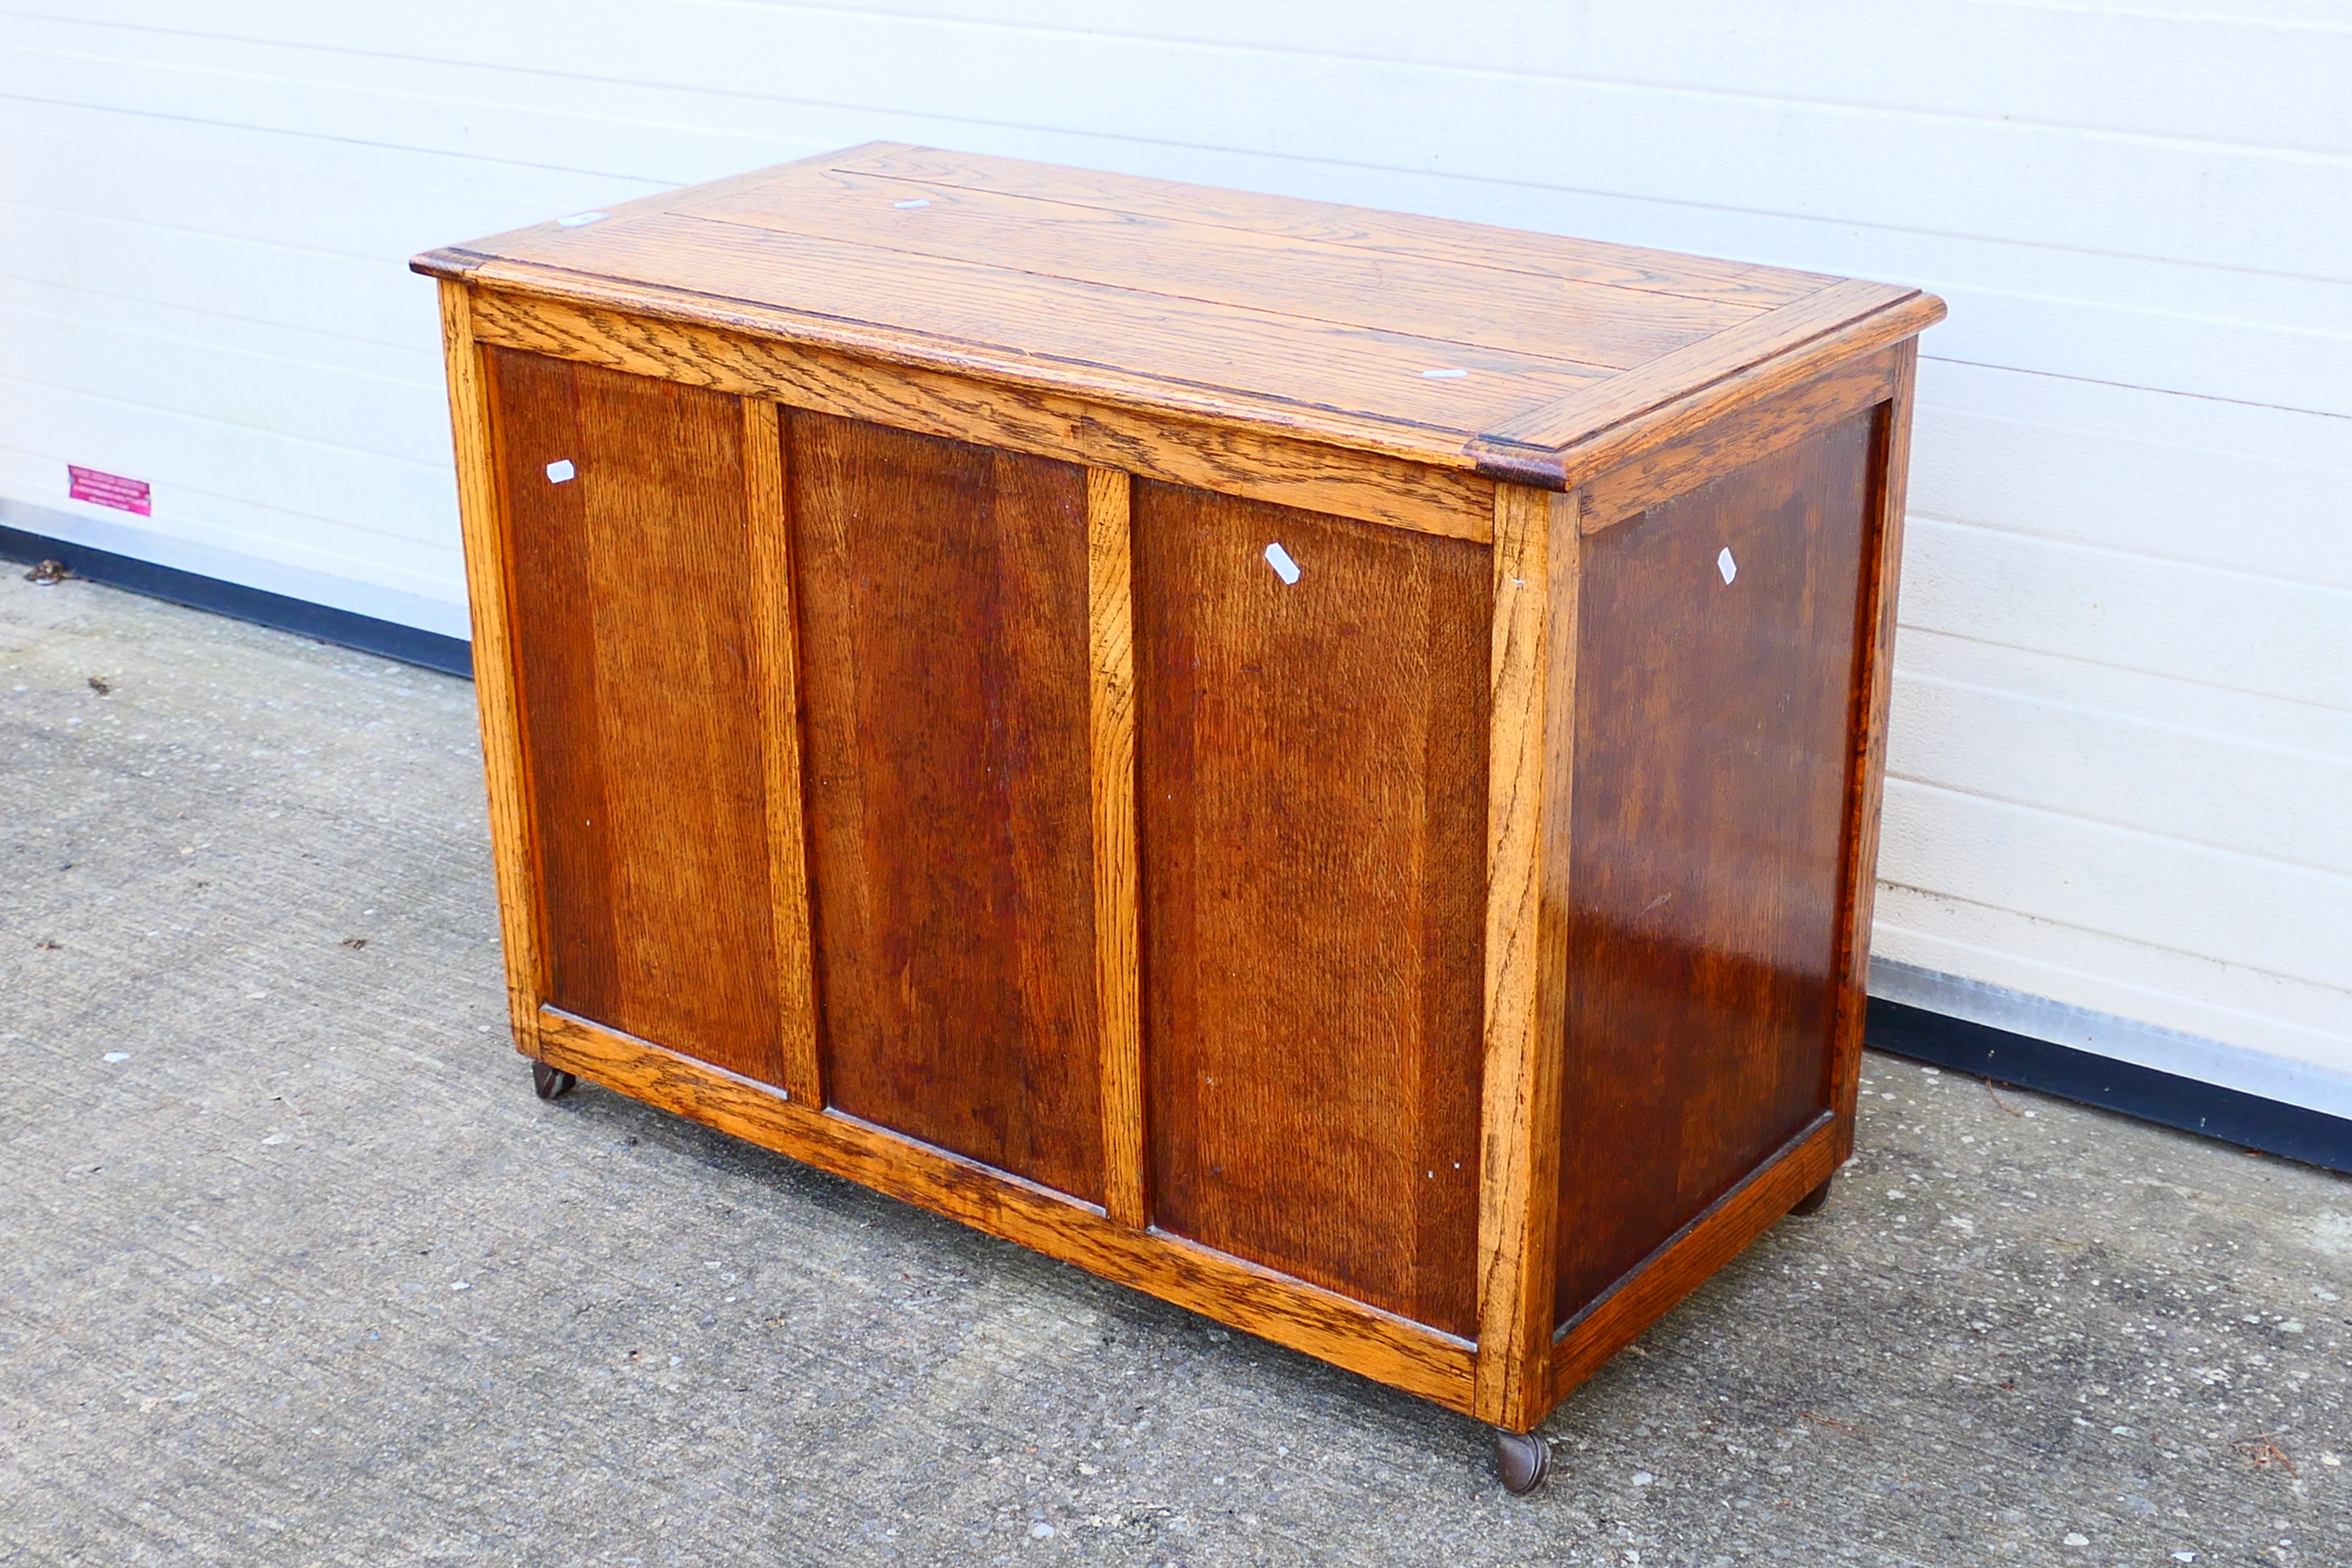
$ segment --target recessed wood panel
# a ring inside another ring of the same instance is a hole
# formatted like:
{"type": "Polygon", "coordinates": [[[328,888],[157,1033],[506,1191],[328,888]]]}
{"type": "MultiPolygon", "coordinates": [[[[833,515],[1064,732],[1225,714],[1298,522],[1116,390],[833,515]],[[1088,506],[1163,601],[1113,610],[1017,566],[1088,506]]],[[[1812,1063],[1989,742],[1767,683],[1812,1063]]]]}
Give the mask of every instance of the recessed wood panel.
{"type": "Polygon", "coordinates": [[[1154,483],[1137,484],[1133,509],[1147,1123],[1155,1219],[1160,1226],[1454,1333],[1475,1335],[1489,552],[1485,547],[1154,483]],[[1286,584],[1265,553],[1278,542],[1298,574],[1286,584]]]}
{"type": "Polygon", "coordinates": [[[508,552],[533,834],[542,884],[547,999],[566,1010],[764,1081],[781,1081],[758,706],[751,656],[748,534],[739,401],[715,393],[504,350],[486,351],[508,552]],[[551,479],[550,464],[571,464],[570,479],[551,479]]]}
{"type": "Polygon", "coordinates": [[[1568,1031],[1563,1106],[1558,1318],[1568,1318],[1778,1149],[1826,1106],[1860,568],[1875,445],[1875,411],[1863,413],[1585,541],[1578,658],[1568,1031]]]}
{"type": "Polygon", "coordinates": [[[523,1052],[1518,1432],[1817,1183],[1848,1148],[1885,702],[1879,650],[1890,633],[1910,344],[1944,307],[1914,290],[1269,197],[880,145],[641,200],[416,258],[443,290],[511,1005],[523,1052]]]}
{"type": "Polygon", "coordinates": [[[1087,487],[1084,468],[798,410],[789,416],[788,466],[801,622],[808,810],[827,1096],[839,1110],[1066,1192],[1099,1201],[1103,1169],[1092,897],[1087,487]]]}

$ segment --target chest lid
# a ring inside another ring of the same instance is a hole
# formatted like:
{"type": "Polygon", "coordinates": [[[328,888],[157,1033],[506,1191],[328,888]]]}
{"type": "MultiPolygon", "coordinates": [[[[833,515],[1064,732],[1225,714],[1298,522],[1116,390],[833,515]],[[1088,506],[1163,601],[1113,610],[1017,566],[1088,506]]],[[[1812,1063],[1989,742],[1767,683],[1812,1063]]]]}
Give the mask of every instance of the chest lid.
{"type": "Polygon", "coordinates": [[[1943,316],[1942,302],[1917,289],[1433,218],[893,144],[875,143],[426,253],[411,264],[428,275],[743,332],[1400,456],[1555,489],[1818,366],[1913,335],[1943,316]]]}

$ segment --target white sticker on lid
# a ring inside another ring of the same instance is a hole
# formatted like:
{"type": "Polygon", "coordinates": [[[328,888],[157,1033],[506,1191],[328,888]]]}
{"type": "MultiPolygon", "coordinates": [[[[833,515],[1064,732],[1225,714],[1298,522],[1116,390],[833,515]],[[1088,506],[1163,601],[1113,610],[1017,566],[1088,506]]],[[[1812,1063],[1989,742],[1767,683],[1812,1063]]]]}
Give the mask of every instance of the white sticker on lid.
{"type": "Polygon", "coordinates": [[[894,202],[892,206],[898,210],[908,210],[927,207],[931,204],[928,198],[914,198],[894,202]]]}
{"type": "Polygon", "coordinates": [[[610,215],[602,211],[588,211],[562,217],[557,220],[558,226],[569,228],[587,226],[606,219],[610,215]]]}
{"type": "Polygon", "coordinates": [[[1419,374],[1423,379],[1448,379],[1465,378],[1469,373],[1466,369],[1458,367],[1446,367],[1424,370],[1419,374]]]}
{"type": "Polygon", "coordinates": [[[1738,572],[1738,564],[1727,545],[1720,552],[1716,563],[1724,582],[1727,585],[1733,583],[1738,572]]]}
{"type": "Polygon", "coordinates": [[[1268,543],[1264,552],[1265,560],[1285,584],[1294,584],[1300,579],[1301,570],[1280,542],[1268,543]]]}
{"type": "Polygon", "coordinates": [[[552,483],[563,483],[575,478],[576,468],[570,459],[560,459],[547,465],[545,470],[548,479],[552,483]]]}

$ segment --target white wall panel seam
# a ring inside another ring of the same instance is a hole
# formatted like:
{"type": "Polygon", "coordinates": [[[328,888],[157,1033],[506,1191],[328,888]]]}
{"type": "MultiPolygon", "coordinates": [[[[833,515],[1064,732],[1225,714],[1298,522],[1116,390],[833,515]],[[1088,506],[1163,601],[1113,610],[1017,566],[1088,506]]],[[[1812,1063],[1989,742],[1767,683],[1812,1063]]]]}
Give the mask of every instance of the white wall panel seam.
{"type": "MultiPolygon", "coordinates": [[[[1874,933],[1915,938],[1941,946],[1972,949],[1989,956],[2081,977],[2105,987],[2194,1003],[2201,1010],[2232,1014],[2270,1026],[2280,1022],[2274,1016],[2233,1004],[2208,1000],[2129,980],[1982,942],[1973,942],[1894,920],[1874,922],[1874,933]]],[[[2216,963],[2209,955],[2111,934],[2042,915],[2026,915],[1944,891],[1888,883],[1886,889],[1975,910],[2007,921],[2024,920],[2036,926],[2111,941],[2120,941],[2170,960],[2188,960],[2201,963],[2216,963]]],[[[2285,1026],[2327,1037],[2332,1044],[2352,1047],[2352,1038],[2321,1026],[2293,1024],[2285,1026]]],[[[2263,975],[2263,979],[2299,985],[2309,984],[2292,976],[2263,975]]]]}
{"type": "MultiPolygon", "coordinates": [[[[2327,584],[2193,557],[2096,542],[2075,536],[2054,534],[2029,527],[2005,525],[1978,518],[1958,516],[1913,507],[1906,510],[1906,519],[2000,537],[2026,541],[2066,550],[2177,567],[2221,577],[2242,579],[2249,583],[2344,598],[2347,616],[2352,616],[2352,591],[2327,584]]],[[[2352,553],[2352,531],[2347,531],[2345,546],[2352,553]]]]}
{"type": "Polygon", "coordinates": [[[404,394],[430,395],[444,389],[438,380],[398,377],[352,366],[332,359],[308,359],[285,354],[231,348],[222,344],[153,331],[121,327],[86,318],[0,302],[0,315],[51,323],[67,328],[108,331],[152,344],[184,348],[285,369],[329,373],[342,380],[362,382],[404,394]]]}
{"type": "Polygon", "coordinates": [[[2238,861],[2251,868],[2328,879],[2341,885],[2344,908],[2352,910],[2352,876],[2273,855],[2266,855],[2192,837],[2178,831],[2158,831],[2006,795],[1889,771],[1889,782],[1945,795],[1979,801],[2058,821],[2079,823],[2109,832],[2134,836],[2157,844],[2186,847],[2238,861]]]}
{"type": "MultiPolygon", "coordinates": [[[[1933,899],[1970,905],[2001,915],[2106,940],[2126,942],[2139,948],[2179,959],[2220,963],[2237,971],[2295,985],[2312,986],[2340,994],[2342,986],[2304,975],[2213,956],[2197,949],[2089,925],[2042,911],[2021,910],[1937,889],[1896,880],[1881,883],[1885,888],[1933,899]]],[[[2029,954],[1987,946],[1985,952],[2005,952],[2010,956],[2031,960],[2029,954]]],[[[2105,984],[2119,985],[2129,984],[2101,977],[2105,984]]],[[[2221,1004],[2200,1003],[2204,1006],[2221,1007],[2221,1004]]],[[[1954,939],[1937,936],[1938,942],[1950,942],[1954,939]]]]}
{"type": "MultiPolygon", "coordinates": [[[[115,218],[107,220],[145,228],[165,235],[193,237],[252,245],[294,257],[316,257],[361,266],[389,278],[406,273],[406,258],[393,260],[378,255],[295,245],[280,241],[257,241],[226,232],[164,225],[149,220],[115,218]]],[[[0,209],[13,208],[74,217],[94,216],[71,207],[52,206],[0,196],[0,209]]]]}
{"type": "Polygon", "coordinates": [[[2229,696],[2258,698],[2265,701],[2301,706],[2318,713],[2339,714],[2347,710],[2344,708],[2222,681],[2202,679],[2169,669],[2152,669],[2143,665],[2004,641],[1999,638],[1976,636],[1949,626],[1913,621],[1897,615],[1901,630],[1927,633],[1982,647],[2019,650],[2064,661],[2122,673],[2159,678],[2229,696]]]}
{"type": "Polygon", "coordinates": [[[1882,879],[1925,892],[1950,893],[2023,915],[2223,962],[2243,970],[2343,991],[2352,980],[2352,878],[2048,812],[1907,780],[1888,780],[1882,879]],[[2063,833],[2065,847],[2057,849],[2053,833],[2063,833]]]}
{"type": "Polygon", "coordinates": [[[271,439],[320,451],[345,453],[374,462],[388,462],[436,474],[446,473],[449,465],[436,458],[424,458],[288,432],[268,426],[196,412],[170,405],[147,402],[131,396],[30,378],[0,363],[0,387],[12,384],[34,390],[45,388],[58,390],[118,406],[163,415],[234,431],[266,436],[271,439]]]}
{"type": "MultiPolygon", "coordinates": [[[[143,111],[55,104],[120,125],[201,125],[207,129],[231,132],[240,137],[268,137],[283,147],[362,146],[458,170],[482,169],[561,174],[645,187],[649,191],[668,188],[662,182],[644,176],[520,163],[410,145],[366,143],[304,132],[147,113],[143,111]]],[[[339,177],[341,184],[454,200],[485,200],[482,190],[415,181],[394,181],[376,176],[355,179],[347,174],[339,177]]],[[[263,172],[278,177],[321,178],[310,170],[249,157],[237,158],[191,153],[174,146],[169,153],[176,161],[263,172]]],[[[142,157],[154,157],[157,149],[151,143],[68,133],[50,138],[66,145],[142,157]]],[[[40,101],[0,93],[0,103],[37,103],[40,101]]]]}
{"type": "MultiPolygon", "coordinates": [[[[1328,30],[1318,32],[1316,47],[1298,42],[1240,41],[1203,32],[1130,29],[1107,24],[1117,13],[1091,7],[1083,26],[900,7],[718,4],[673,0],[665,9],[781,18],[792,16],[1020,37],[1082,39],[1322,60],[1375,68],[1403,66],[1470,69],[1538,79],[1784,99],[1760,89],[1738,89],[1687,79],[1496,67],[1472,58],[1446,59],[1414,54],[1340,49],[1328,47],[1328,30]]],[[[199,38],[225,43],[398,58],[421,64],[475,65],[473,56],[413,55],[356,45],[300,42],[243,34],[89,18],[86,15],[18,12],[22,16],[66,26],[199,38]]],[[[2344,37],[2348,29],[2314,22],[2275,22],[2254,18],[2034,5],[2000,8],[2060,16],[2094,16],[2110,25],[2124,18],[2333,39],[2344,37]]],[[[1842,103],[1916,112],[1900,100],[1832,100],[1816,93],[1799,96],[1802,101],[1842,103]]],[[[2093,122],[2062,121],[2039,122],[2085,132],[2114,128],[2093,122]]],[[[2252,141],[2233,144],[2272,145],[2252,141]]]]}
{"type": "MultiPolygon", "coordinates": [[[[1261,47],[1203,38],[1120,32],[1114,29],[1029,27],[960,21],[937,24],[979,33],[1034,35],[1068,42],[1161,45],[1200,53],[1281,61],[1306,60],[1532,83],[1550,87],[1582,87],[1884,115],[1895,120],[1939,121],[2033,132],[2044,131],[2187,150],[2207,149],[2344,163],[2347,154],[2326,149],[2308,149],[2263,142],[2141,132],[2063,121],[2039,120],[2009,114],[1918,108],[1895,100],[1789,95],[1688,82],[1528,68],[1481,63],[1374,57],[1331,50],[1261,47]]],[[[387,58],[422,65],[458,66],[591,85],[664,86],[658,79],[572,73],[508,64],[484,66],[459,58],[405,56],[313,45],[288,46],[221,34],[189,32],[179,36],[299,48],[357,58],[387,58]]],[[[802,10],[816,15],[901,23],[915,17],[853,8],[755,6],[755,12],[802,10]]],[[[114,57],[33,47],[24,53],[108,62],[114,57]]],[[[263,73],[205,72],[256,81],[300,80],[263,73]]],[[[766,99],[769,95],[735,92],[729,95],[766,99]]],[[[40,100],[77,105],[80,100],[40,100]]],[[[775,101],[794,101],[790,95],[778,94],[775,101]]]]}
{"type": "MultiPolygon", "coordinates": [[[[260,135],[285,137],[307,142],[365,147],[503,169],[509,168],[651,184],[647,176],[580,165],[570,165],[471,153],[450,152],[408,142],[393,142],[344,135],[316,130],[296,131],[247,120],[234,120],[64,99],[47,99],[19,91],[0,90],[0,102],[45,105],[158,124],[194,124],[260,135]]],[[[461,100],[414,100],[462,111],[467,105],[461,100]]]]}
{"type": "MultiPolygon", "coordinates": [[[[306,77],[258,72],[230,72],[204,68],[182,68],[180,74],[191,77],[199,75],[314,89],[319,84],[306,77]]],[[[386,89],[370,89],[370,96],[417,98],[419,101],[441,102],[459,110],[500,108],[496,102],[475,97],[417,95],[398,92],[386,89]]],[[[460,68],[544,80],[583,79],[513,67],[466,67],[460,68]]],[[[1944,117],[2033,130],[2045,128],[2042,122],[2022,120],[2013,114],[1944,117]]],[[[1842,107],[1829,100],[1801,100],[1759,93],[1730,95],[1779,103],[1810,103],[1827,108],[1842,107]]],[[[646,79],[610,79],[597,82],[604,86],[627,86],[647,90],[672,90],[646,79]]],[[[103,56],[78,57],[102,61],[118,68],[126,66],[161,70],[164,68],[153,62],[103,56]]],[[[59,51],[21,47],[17,53],[28,58],[36,56],[54,59],[77,58],[59,51]]],[[[1614,87],[1627,84],[1605,79],[1561,78],[1562,81],[1588,82],[1595,86],[1614,87]]],[[[2226,142],[2206,139],[2208,144],[2233,149],[2260,148],[2264,144],[2251,142],[2226,142]]],[[[45,99],[41,101],[97,106],[93,100],[81,99],[45,99]]],[[[754,96],[782,102],[791,100],[792,94],[761,94],[754,96]]],[[[260,128],[256,121],[207,121],[212,123],[247,125],[260,128]]],[[[381,55],[351,54],[347,57],[356,59],[383,59],[381,55]]],[[[1917,113],[1895,104],[1886,110],[1893,113],[1917,113]]],[[[1091,40],[1105,35],[1070,34],[1071,37],[1091,40]]],[[[1662,86],[1660,91],[1685,90],[1662,86]]],[[[373,142],[359,138],[363,144],[380,145],[373,142]]],[[[293,46],[273,46],[286,49],[293,46]]],[[[1687,89],[1706,92],[1704,89],[1687,89]]]]}
{"type": "MultiPolygon", "coordinates": [[[[268,327],[276,331],[310,333],[333,342],[362,345],[377,350],[414,350],[415,344],[348,334],[336,334],[323,328],[289,325],[224,311],[207,311],[199,307],[144,295],[128,294],[64,284],[0,268],[0,279],[38,289],[68,289],[94,300],[116,300],[163,310],[181,310],[208,315],[221,321],[268,327]]],[[[431,381],[420,381],[412,384],[432,388],[431,381]]],[[[0,210],[12,205],[0,200],[0,210]]]]}
{"type": "Polygon", "coordinates": [[[2202,954],[2174,952],[1971,902],[1955,895],[1887,886],[1879,890],[1887,916],[1875,922],[1875,955],[2036,991],[2044,995],[2243,1043],[2257,1039],[2307,1059],[2340,1059],[2352,1066],[2352,991],[2252,973],[2202,954]],[[1951,963],[1947,951],[1955,947],[1983,955],[1972,962],[1951,963]],[[2139,994],[2140,1003],[2116,1005],[2117,994],[2139,994]]]}
{"type": "MultiPolygon", "coordinates": [[[[1922,349],[1920,361],[1968,368],[2041,376],[2055,381],[2112,388],[2120,391],[2189,398],[2219,404],[2352,422],[2352,415],[2332,409],[2252,397],[2234,397],[2221,394],[2064,372],[1989,359],[1961,357],[1947,353],[1931,353],[1922,349]]],[[[1959,291],[1946,284],[1940,290],[1948,295],[1959,291]]],[[[2039,421],[2018,421],[2042,428],[2039,421]]],[[[1939,285],[1922,284],[1932,291],[1937,291],[1939,285]]]]}
{"type": "Polygon", "coordinates": [[[1906,669],[1898,672],[1898,681],[1971,692],[2094,719],[2130,724],[2134,727],[2225,745],[2232,749],[2258,751],[2276,757],[2352,766],[2352,756],[2251,738],[2211,728],[2183,723],[2154,716],[2095,706],[1952,677],[1906,669]]]}
{"type": "MultiPolygon", "coordinates": [[[[1663,93],[1677,99],[1703,99],[1716,103],[1771,106],[1782,111],[1778,135],[1784,143],[1798,122],[1786,120],[1790,110],[1810,111],[1816,116],[1828,116],[1843,127],[1832,133],[1829,125],[1820,127],[1822,135],[1832,135],[1834,142],[1847,149],[1842,161],[1851,163],[1856,156],[1875,155],[1867,153],[1882,140],[1881,136],[1853,137],[1849,122],[1857,115],[1887,115],[1885,110],[1849,110],[1835,106],[1781,100],[1690,93],[1683,89],[1619,88],[1612,85],[1576,82],[1549,85],[1569,86],[1583,96],[1601,95],[1602,99],[1622,99],[1629,93],[1663,93]]],[[[2079,159],[2087,146],[2130,147],[2169,153],[2177,150],[2148,138],[2121,133],[2068,130],[2046,133],[2037,127],[1996,120],[1950,121],[1940,136],[1931,138],[1931,145],[1947,142],[1957,125],[1995,134],[2001,144],[2019,150],[2024,143],[2056,134],[2075,150],[2074,155],[2079,159]]],[[[2227,217],[2228,225],[2217,228],[2212,221],[2176,229],[2172,243],[2203,244],[2192,237],[2248,230],[2250,234],[2280,223],[2273,211],[2276,197],[2299,194],[2299,206],[2306,211],[2325,203],[2325,192],[2338,188],[2336,182],[2310,192],[2264,193],[2270,198],[2222,215],[2207,215],[2209,218],[2227,217]]],[[[2223,200],[2230,192],[2245,184],[2242,160],[2254,157],[2272,166],[2305,163],[2333,171],[2347,166],[2345,155],[2238,148],[2225,150],[2238,174],[2235,179],[2209,178],[2196,183],[2201,202],[2223,200]]],[[[1666,193],[1678,199],[1694,200],[1726,210],[1784,216],[1814,216],[1842,222],[1871,222],[1867,215],[1849,211],[1832,201],[1825,207],[1826,191],[1813,193],[1813,198],[1784,205],[1756,206],[1718,199],[1710,200],[1694,189],[1685,188],[1666,193]]],[[[931,113],[976,123],[1007,126],[1017,123],[1040,127],[1054,124],[1076,110],[1095,111],[1082,95],[1087,85],[1082,78],[1063,83],[1064,92],[1076,95],[1040,107],[1044,118],[1016,121],[950,105],[933,105],[931,113]]],[[[1614,129],[1614,121],[1624,114],[1627,106],[1621,102],[1609,106],[1598,100],[1587,104],[1551,103],[1553,116],[1581,110],[1589,132],[1614,129]],[[1610,113],[1592,112],[1609,107],[1610,113]]],[[[1421,162],[1402,163],[1380,157],[1339,157],[1334,149],[1328,149],[1318,157],[1310,148],[1298,161],[1350,163],[1370,169],[1403,173],[1421,168],[1421,162]]],[[[1497,77],[1495,73],[1459,66],[1387,66],[1382,70],[1452,75],[1484,82],[1531,79],[1521,77],[1497,77]]],[[[1917,221],[1889,226],[1922,233],[1960,237],[2003,231],[1967,226],[1948,227],[1917,221]]],[[[1175,146],[1200,145],[1195,138],[1145,133],[1142,126],[1130,124],[1111,129],[1128,138],[1175,146]]],[[[1620,170],[1618,181],[1599,183],[1538,180],[1531,183],[1550,188],[1598,192],[1618,189],[1630,171],[1620,170]]],[[[822,100],[838,108],[879,113],[894,106],[883,101],[867,101],[853,97],[832,97],[822,100]]],[[[2081,247],[2093,252],[2139,255],[2147,253],[2105,244],[2081,247]]],[[[2275,270],[2288,276],[2335,276],[2327,273],[2306,273],[2294,266],[2282,265],[2274,268],[2255,267],[2252,270],[2275,270]]],[[[1686,103],[1662,107],[1658,111],[1669,121],[1680,119],[1689,111],[1686,103]]],[[[2044,221],[2082,209],[2080,203],[2044,211],[2044,221]]],[[[1096,47],[1102,40],[1095,36],[1068,35],[1069,42],[1096,47]]],[[[1700,168],[1712,165],[1693,164],[1683,171],[1682,183],[1686,188],[1700,168]]],[[[1642,179],[1654,182],[1660,171],[1654,163],[1645,164],[1642,179]]],[[[1885,192],[1900,201],[1905,190],[1900,181],[1888,185],[1885,192]]],[[[803,94],[774,94],[781,100],[817,101],[803,94]]],[[[2099,184],[2113,186],[2120,176],[2112,169],[2099,184]]],[[[1284,56],[1282,64],[1295,68],[1297,59],[1284,56]]],[[[1167,73],[1166,62],[1154,62],[1155,72],[1167,73]]],[[[2294,230],[2282,228],[2276,238],[2286,239],[2294,230]]],[[[1213,46],[1193,45],[1185,47],[1198,51],[1211,49],[1213,46]]],[[[1643,143],[1650,148],[1672,145],[1653,141],[1643,143]]],[[[856,13],[857,21],[871,22],[874,18],[856,13]]],[[[647,78],[635,77],[623,79],[643,83],[647,78]]],[[[1114,70],[1099,74],[1114,78],[1121,73],[1114,70]]],[[[2246,254],[2272,255],[2272,249],[2246,254]]],[[[851,14],[823,13],[840,18],[851,14]]],[[[2248,265],[2244,256],[2232,264],[2248,265]]],[[[1361,144],[1352,141],[1347,144],[1352,149],[1361,144]]],[[[1803,147],[1791,147],[1790,151],[1802,153],[1803,147]]],[[[871,90],[878,84],[864,84],[871,90]]],[[[1265,58],[1270,66],[1276,57],[1265,58]]],[[[1822,142],[1824,150],[1832,143],[1822,142]]]]}

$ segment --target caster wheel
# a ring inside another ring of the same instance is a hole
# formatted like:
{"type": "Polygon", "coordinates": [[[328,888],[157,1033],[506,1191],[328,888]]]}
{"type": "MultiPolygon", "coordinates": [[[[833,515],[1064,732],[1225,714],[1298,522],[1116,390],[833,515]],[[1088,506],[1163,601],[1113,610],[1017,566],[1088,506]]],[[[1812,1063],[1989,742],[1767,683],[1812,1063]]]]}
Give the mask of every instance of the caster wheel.
{"type": "Polygon", "coordinates": [[[1813,1215],[1822,1209],[1830,1196],[1834,1178],[1824,1178],[1822,1183],[1792,1206],[1790,1214],[1801,1216],[1813,1215]]]}
{"type": "Polygon", "coordinates": [[[1529,1494],[1541,1486],[1549,1473],[1549,1447],[1539,1436],[1497,1431],[1496,1437],[1496,1459],[1497,1474],[1507,1490],[1515,1495],[1529,1494]]]}
{"type": "Polygon", "coordinates": [[[538,1097],[543,1100],[552,1100],[560,1098],[574,1088],[577,1080],[574,1075],[553,1068],[542,1062],[533,1062],[532,1068],[534,1087],[538,1097]]]}

